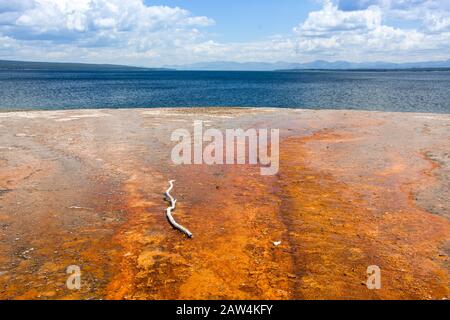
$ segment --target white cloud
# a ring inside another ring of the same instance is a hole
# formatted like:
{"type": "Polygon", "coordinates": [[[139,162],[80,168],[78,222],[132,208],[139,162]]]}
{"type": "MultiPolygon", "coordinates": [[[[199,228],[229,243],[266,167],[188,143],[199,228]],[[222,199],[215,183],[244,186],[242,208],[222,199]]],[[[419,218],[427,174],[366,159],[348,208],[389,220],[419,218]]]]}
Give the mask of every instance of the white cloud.
{"type": "Polygon", "coordinates": [[[35,0],[24,2],[25,4],[16,6],[0,5],[4,14],[13,13],[16,19],[12,25],[1,29],[4,34],[19,38],[23,37],[27,39],[43,39],[47,37],[54,41],[95,36],[96,32],[104,30],[114,33],[122,32],[129,35],[142,32],[149,33],[170,29],[198,26],[205,26],[215,23],[211,19],[204,17],[194,17],[186,10],[177,7],[157,6],[145,6],[142,0],[79,0],[75,1],[69,0],[35,0]]]}
{"type": "Polygon", "coordinates": [[[429,12],[425,14],[424,19],[424,23],[428,31],[435,32],[437,32],[450,31],[450,14],[447,12],[429,12]]]}
{"type": "Polygon", "coordinates": [[[104,59],[114,62],[122,58],[122,63],[126,63],[125,58],[131,56],[135,58],[127,63],[149,63],[148,58],[154,58],[160,56],[170,56],[167,51],[182,51],[186,46],[203,40],[204,34],[197,29],[213,25],[215,20],[202,16],[194,16],[188,11],[179,7],[157,6],[146,6],[142,0],[38,0],[18,1],[11,5],[10,1],[0,0],[0,36],[16,41],[19,50],[10,54],[22,57],[35,49],[36,53],[29,60],[42,53],[42,61],[48,55],[56,56],[58,51],[61,58],[73,59],[74,51],[79,55],[79,60],[88,60],[97,56],[98,52],[102,52],[104,59]]]}
{"type": "Polygon", "coordinates": [[[428,31],[433,32],[445,30],[449,28],[450,20],[450,0],[338,0],[338,9],[345,11],[354,11],[365,10],[371,6],[375,6],[381,9],[387,18],[391,18],[405,20],[412,20],[422,22],[422,31],[426,32],[428,31]]]}
{"type": "MultiPolygon", "coordinates": [[[[385,24],[393,10],[409,12],[416,6],[423,6],[425,2],[420,0],[412,1],[391,1],[387,0],[369,1],[341,1],[337,3],[330,0],[325,0],[323,8],[319,11],[309,13],[307,19],[293,30],[297,35],[298,52],[316,54],[341,59],[363,61],[379,59],[392,61],[446,59],[450,48],[450,34],[444,32],[450,26],[444,12],[440,16],[430,15],[425,28],[415,29],[411,28],[403,29],[385,24]],[[431,30],[435,31],[435,33],[428,32],[431,30]]],[[[434,11],[428,10],[429,15],[434,11]]]]}
{"type": "Polygon", "coordinates": [[[300,26],[294,29],[295,32],[303,34],[303,35],[316,36],[333,33],[334,32],[361,30],[372,30],[381,24],[381,10],[375,6],[368,7],[367,9],[359,11],[352,11],[348,12],[339,10],[331,1],[325,1],[323,9],[321,11],[311,12],[308,16],[307,20],[300,26]]]}

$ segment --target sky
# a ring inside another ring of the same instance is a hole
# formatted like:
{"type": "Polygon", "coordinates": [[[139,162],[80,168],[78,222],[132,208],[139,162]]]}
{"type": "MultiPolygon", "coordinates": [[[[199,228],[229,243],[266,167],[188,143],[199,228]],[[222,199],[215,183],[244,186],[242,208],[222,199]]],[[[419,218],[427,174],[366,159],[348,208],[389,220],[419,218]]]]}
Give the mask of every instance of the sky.
{"type": "Polygon", "coordinates": [[[215,61],[254,62],[309,62],[315,60],[365,62],[379,61],[400,62],[450,60],[450,0],[203,0],[0,0],[0,59],[39,61],[110,63],[154,67],[215,61]]]}

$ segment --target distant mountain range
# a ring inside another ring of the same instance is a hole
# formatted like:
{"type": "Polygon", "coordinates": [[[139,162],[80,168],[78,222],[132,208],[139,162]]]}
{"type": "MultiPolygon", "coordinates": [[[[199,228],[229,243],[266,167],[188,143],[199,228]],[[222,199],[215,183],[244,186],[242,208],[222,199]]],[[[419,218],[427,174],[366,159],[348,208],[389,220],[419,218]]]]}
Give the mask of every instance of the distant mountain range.
{"type": "Polygon", "coordinates": [[[278,62],[274,63],[258,62],[249,62],[243,63],[222,61],[198,63],[186,65],[174,65],[161,68],[150,68],[120,65],[104,64],[68,63],[15,61],[7,60],[0,60],[0,70],[47,70],[70,71],[150,71],[187,70],[212,71],[272,71],[281,70],[285,71],[308,70],[383,70],[406,69],[437,69],[450,68],[450,60],[444,61],[405,63],[398,63],[378,62],[356,63],[345,61],[339,61],[331,62],[320,60],[307,63],[298,63],[278,62]]]}
{"type": "Polygon", "coordinates": [[[146,68],[130,66],[119,65],[105,64],[96,64],[74,63],[65,63],[43,62],[12,61],[8,60],[0,60],[0,70],[40,70],[75,71],[137,71],[160,70],[167,70],[163,68],[146,68]]]}
{"type": "Polygon", "coordinates": [[[182,70],[195,70],[216,71],[220,70],[227,71],[243,71],[247,70],[256,71],[293,70],[346,70],[369,69],[381,70],[384,69],[421,69],[444,68],[450,68],[450,59],[446,61],[407,63],[370,62],[364,63],[354,63],[346,61],[339,61],[331,62],[320,60],[307,63],[298,63],[278,62],[274,63],[256,62],[251,62],[243,63],[222,61],[212,62],[198,63],[187,65],[178,65],[166,66],[171,69],[182,70]]]}

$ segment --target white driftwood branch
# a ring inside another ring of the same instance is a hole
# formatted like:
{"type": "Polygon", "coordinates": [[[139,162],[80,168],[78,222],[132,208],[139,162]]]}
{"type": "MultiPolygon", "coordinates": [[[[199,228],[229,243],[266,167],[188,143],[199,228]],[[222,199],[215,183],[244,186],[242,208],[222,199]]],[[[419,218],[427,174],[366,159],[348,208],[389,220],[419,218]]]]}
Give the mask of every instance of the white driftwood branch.
{"type": "Polygon", "coordinates": [[[174,211],[176,207],[176,204],[177,200],[173,198],[170,194],[170,193],[173,188],[173,184],[174,180],[170,180],[172,181],[169,181],[170,186],[165,193],[166,199],[170,202],[170,206],[166,209],[166,214],[167,218],[172,226],[176,229],[185,234],[190,238],[192,238],[193,234],[187,229],[176,222],[172,215],[172,211],[174,211]]]}

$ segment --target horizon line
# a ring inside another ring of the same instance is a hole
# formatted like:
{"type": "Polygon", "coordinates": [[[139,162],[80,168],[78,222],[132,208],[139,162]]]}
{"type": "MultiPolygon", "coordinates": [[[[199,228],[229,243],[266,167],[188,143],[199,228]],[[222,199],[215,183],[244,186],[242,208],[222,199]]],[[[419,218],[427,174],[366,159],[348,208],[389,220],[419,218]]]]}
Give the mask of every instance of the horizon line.
{"type": "Polygon", "coordinates": [[[384,70],[407,69],[450,69],[450,58],[446,60],[433,60],[413,62],[393,62],[380,60],[376,61],[355,62],[344,60],[335,60],[333,61],[320,59],[307,62],[295,62],[279,61],[275,62],[257,61],[248,61],[244,62],[219,60],[213,61],[205,61],[182,64],[168,64],[160,66],[152,66],[132,65],[107,62],[102,63],[94,62],[57,61],[22,60],[8,59],[0,58],[0,62],[26,63],[47,64],[98,66],[118,67],[140,69],[157,69],[177,71],[278,71],[301,70],[384,70]],[[254,70],[250,69],[246,70],[242,69],[234,70],[207,69],[206,65],[220,64],[246,65],[253,64],[275,65],[280,64],[293,65],[293,67],[284,69],[276,68],[269,70],[254,70]],[[368,64],[383,64],[392,65],[392,68],[380,66],[381,67],[356,67],[328,68],[324,67],[308,68],[295,67],[295,65],[300,65],[313,64],[315,63],[327,63],[331,64],[336,63],[344,63],[357,65],[368,64]],[[433,63],[449,63],[449,66],[439,67],[418,67],[410,66],[400,67],[404,65],[432,64],[433,63]],[[190,68],[202,64],[206,66],[200,69],[190,68]]]}

